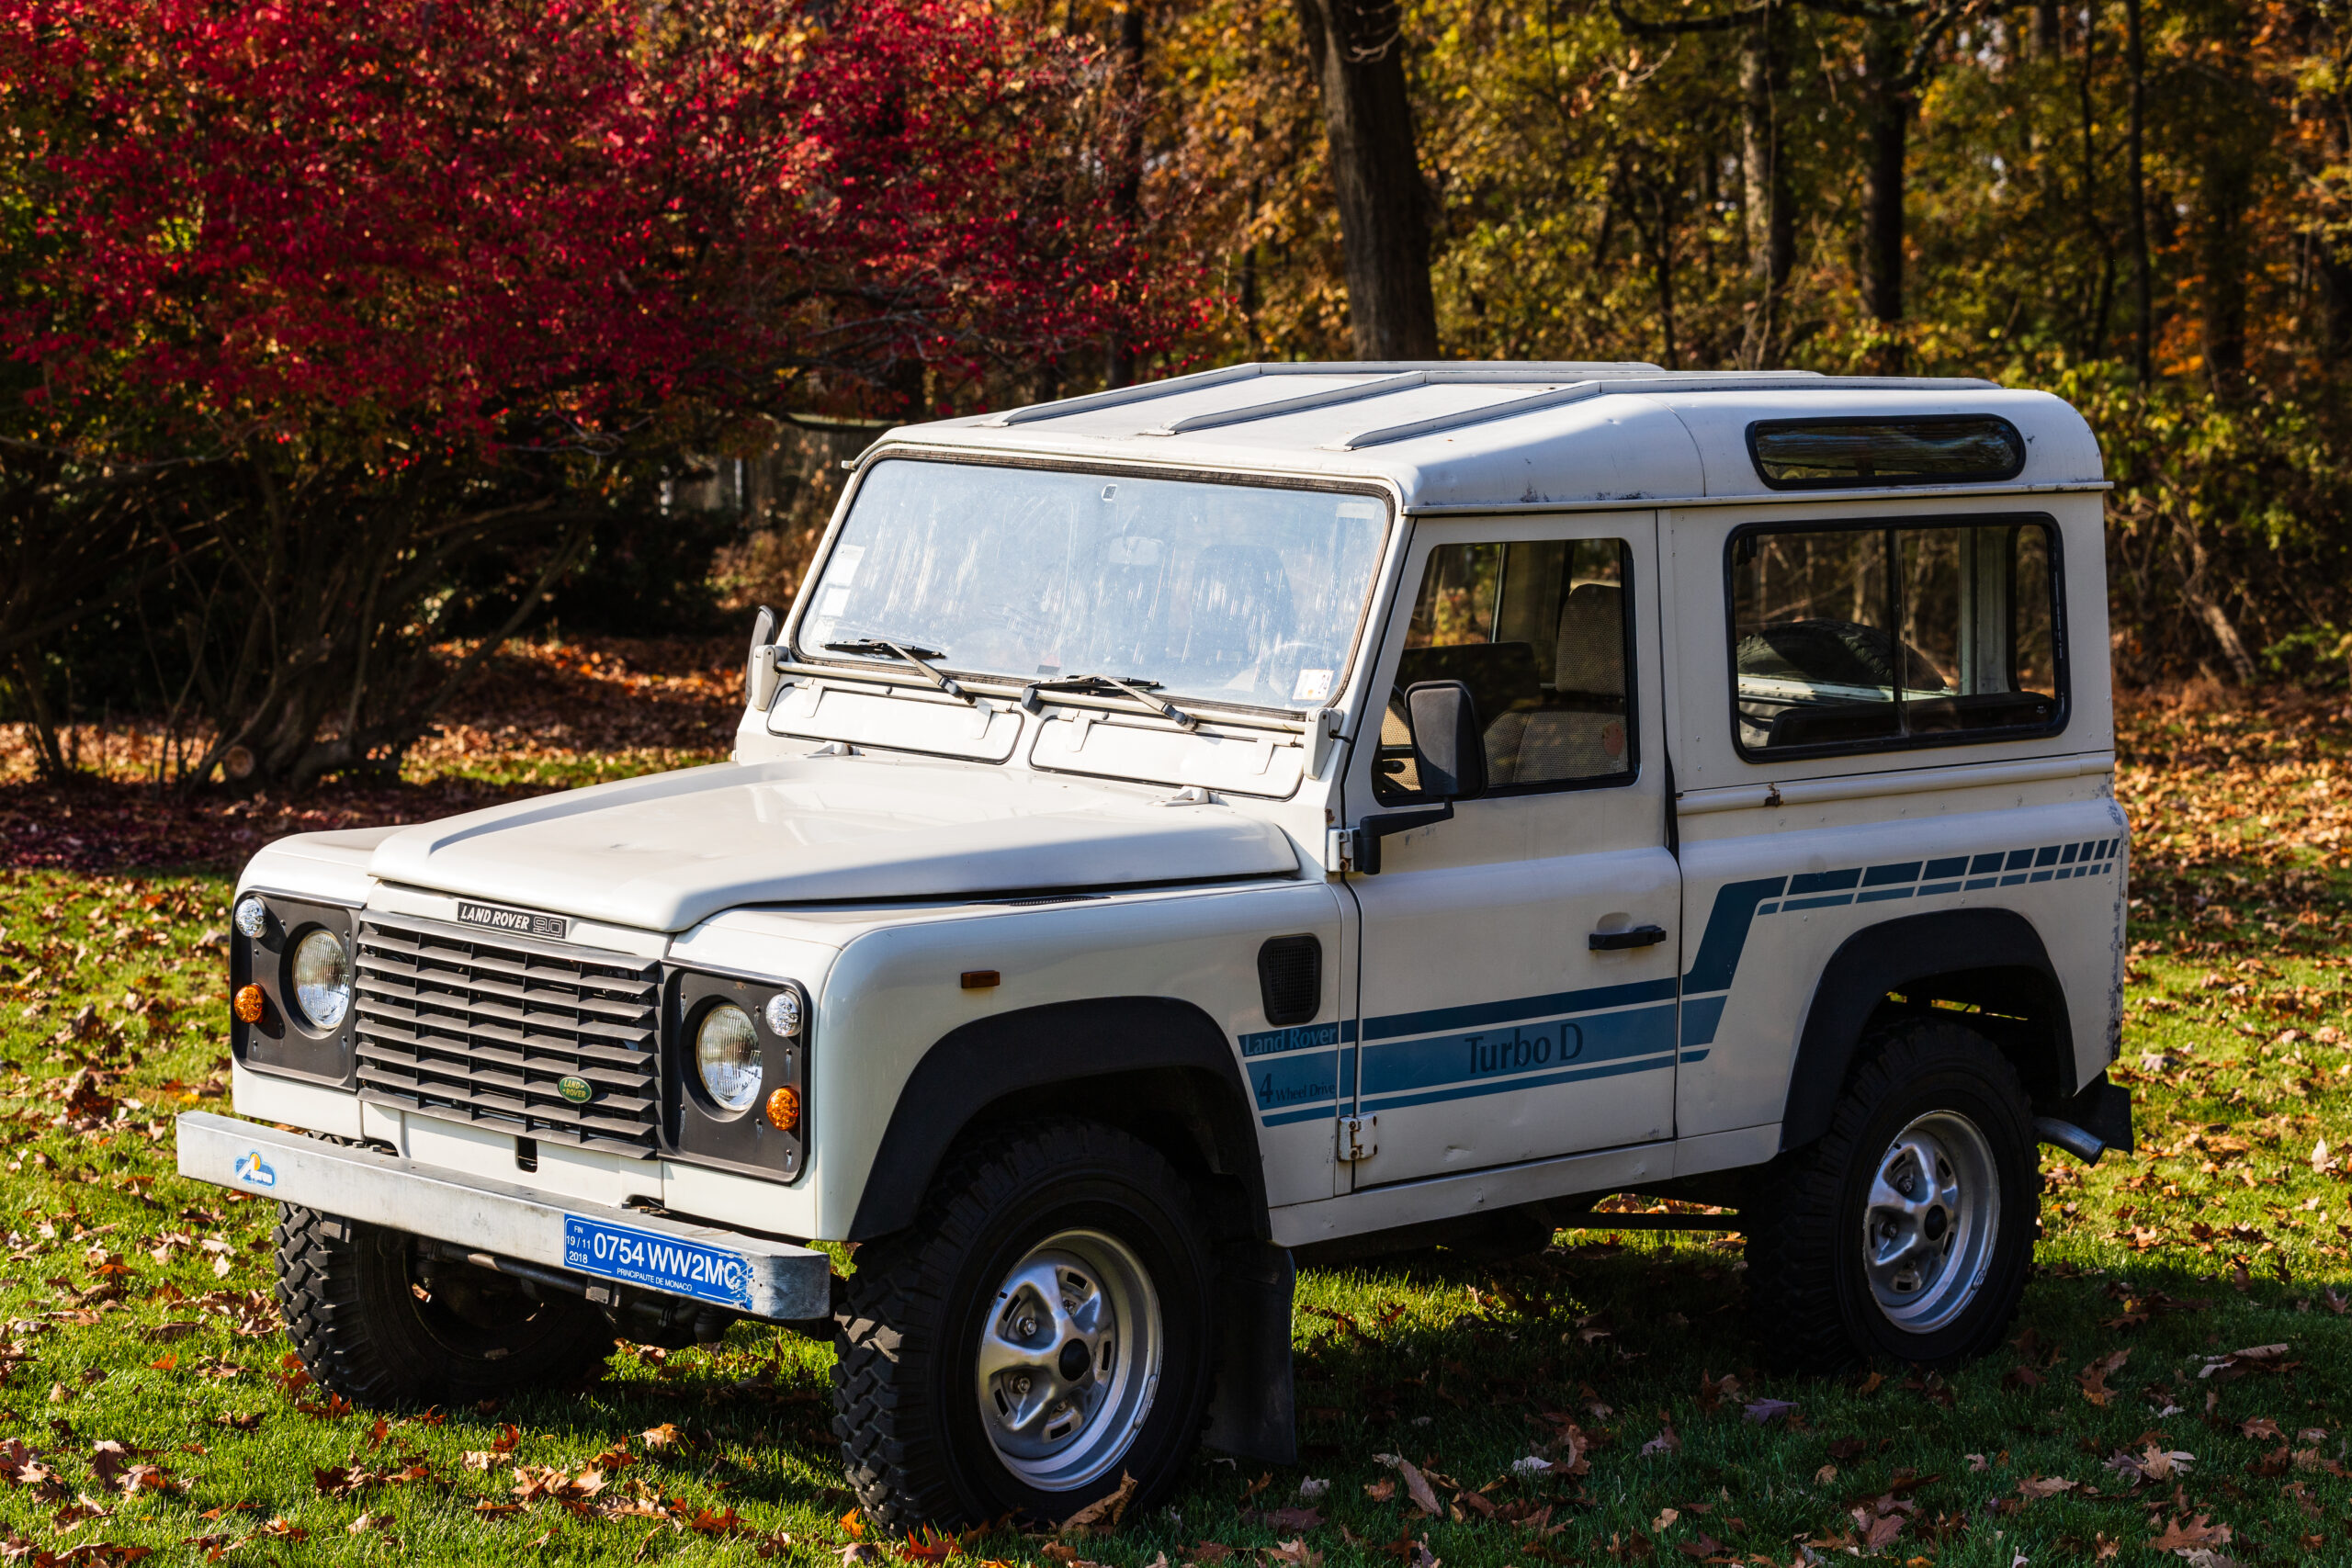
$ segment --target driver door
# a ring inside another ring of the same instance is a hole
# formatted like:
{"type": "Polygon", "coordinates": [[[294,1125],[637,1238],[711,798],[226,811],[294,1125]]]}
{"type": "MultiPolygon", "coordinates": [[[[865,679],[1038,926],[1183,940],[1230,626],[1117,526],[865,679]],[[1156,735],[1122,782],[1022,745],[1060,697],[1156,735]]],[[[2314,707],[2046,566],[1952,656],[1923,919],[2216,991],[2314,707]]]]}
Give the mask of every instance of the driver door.
{"type": "Polygon", "coordinates": [[[1419,681],[1460,680],[1471,690],[1487,753],[1489,793],[1457,805],[1452,819],[1385,838],[1378,874],[1348,876],[1362,920],[1356,1116],[1376,1119],[1352,1172],[1356,1189],[1672,1137],[1680,874],[1667,843],[1653,513],[1634,513],[1419,525],[1404,578],[1419,591],[1399,604],[1383,642],[1381,682],[1396,693],[1378,749],[1357,747],[1347,788],[1350,819],[1425,807],[1403,715],[1402,692],[1419,681]]]}

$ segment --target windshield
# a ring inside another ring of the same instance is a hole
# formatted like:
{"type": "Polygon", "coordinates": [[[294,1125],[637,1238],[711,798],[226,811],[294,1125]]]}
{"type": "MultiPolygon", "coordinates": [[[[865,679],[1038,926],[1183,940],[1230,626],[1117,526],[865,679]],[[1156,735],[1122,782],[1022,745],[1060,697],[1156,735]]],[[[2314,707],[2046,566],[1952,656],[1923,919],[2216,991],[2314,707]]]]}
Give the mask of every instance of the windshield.
{"type": "Polygon", "coordinates": [[[876,639],[937,652],[945,668],[1031,680],[1101,675],[1155,684],[1165,693],[1260,707],[1317,708],[1335,698],[1376,571],[1389,511],[1385,502],[1363,494],[896,459],[868,473],[826,564],[797,637],[805,657],[833,644],[876,639]]]}

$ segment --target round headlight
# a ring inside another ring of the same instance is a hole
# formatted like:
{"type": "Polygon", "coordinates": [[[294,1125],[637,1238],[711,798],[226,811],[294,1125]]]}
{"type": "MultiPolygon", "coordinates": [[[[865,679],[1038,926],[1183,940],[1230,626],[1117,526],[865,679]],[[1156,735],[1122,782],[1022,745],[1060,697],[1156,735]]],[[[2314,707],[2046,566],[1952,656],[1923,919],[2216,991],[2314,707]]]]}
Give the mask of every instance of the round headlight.
{"type": "Polygon", "coordinates": [[[239,902],[233,913],[233,922],[239,931],[249,939],[260,939],[267,929],[267,910],[260,899],[249,897],[239,902]]]}
{"type": "Polygon", "coordinates": [[[786,989],[772,997],[765,1005],[764,1015],[770,1030],[780,1036],[791,1037],[797,1033],[801,1021],[800,1001],[797,991],[786,989]]]}
{"type": "Polygon", "coordinates": [[[742,1111],[757,1101],[762,1080],[762,1055],[758,1036],[750,1014],[731,1003],[721,1003],[705,1013],[695,1036],[695,1059],[701,1081],[716,1104],[729,1111],[742,1111]]]}
{"type": "Polygon", "coordinates": [[[342,940],[331,931],[314,929],[297,944],[290,973],[298,1006],[305,1020],[315,1029],[330,1030],[339,1025],[348,1012],[352,998],[351,965],[342,940]]]}

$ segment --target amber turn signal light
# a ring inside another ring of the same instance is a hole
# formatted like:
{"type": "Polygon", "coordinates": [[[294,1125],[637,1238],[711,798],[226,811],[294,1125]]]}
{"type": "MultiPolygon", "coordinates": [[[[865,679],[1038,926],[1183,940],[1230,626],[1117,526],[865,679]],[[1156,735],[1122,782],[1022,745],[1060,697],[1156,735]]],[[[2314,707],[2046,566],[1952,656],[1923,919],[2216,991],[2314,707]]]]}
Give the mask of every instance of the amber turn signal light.
{"type": "Polygon", "coordinates": [[[793,1088],[777,1088],[768,1097],[765,1103],[765,1114],[770,1123],[779,1130],[788,1132],[796,1129],[801,1115],[800,1097],[793,1088]]]}
{"type": "Polygon", "coordinates": [[[1001,973],[994,970],[978,970],[966,972],[961,975],[961,989],[981,989],[993,988],[1001,985],[1001,973]]]}
{"type": "Polygon", "coordinates": [[[265,994],[258,985],[247,984],[235,993],[232,1002],[232,1009],[236,1019],[249,1024],[260,1022],[264,1015],[266,1003],[265,994]]]}

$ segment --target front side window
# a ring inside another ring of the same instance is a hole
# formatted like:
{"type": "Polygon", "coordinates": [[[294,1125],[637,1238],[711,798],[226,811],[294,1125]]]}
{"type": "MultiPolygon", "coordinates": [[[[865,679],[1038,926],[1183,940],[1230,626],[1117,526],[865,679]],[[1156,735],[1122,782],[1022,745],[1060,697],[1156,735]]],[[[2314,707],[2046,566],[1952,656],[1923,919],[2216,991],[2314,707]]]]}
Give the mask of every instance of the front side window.
{"type": "Polygon", "coordinates": [[[819,579],[797,637],[799,657],[830,658],[826,645],[878,638],[936,652],[951,671],[1025,680],[1104,675],[1156,686],[1169,694],[1275,710],[1323,707],[1338,697],[1377,569],[1390,515],[1385,501],[1361,493],[904,459],[881,462],[866,477],[819,579]]]}
{"type": "Polygon", "coordinates": [[[1618,538],[1442,545],[1429,554],[1383,728],[1374,782],[1382,804],[1408,803],[1419,794],[1404,702],[1404,691],[1421,681],[1462,681],[1471,692],[1484,733],[1491,788],[1496,792],[1630,780],[1634,765],[1628,671],[1631,628],[1628,592],[1631,547],[1618,538]]]}
{"type": "Polygon", "coordinates": [[[1729,546],[1735,718],[1742,753],[1779,753],[1824,748],[1867,749],[2050,731],[2063,720],[2054,535],[2047,523],[2007,520],[1952,525],[1748,530],[1729,546]]]}

